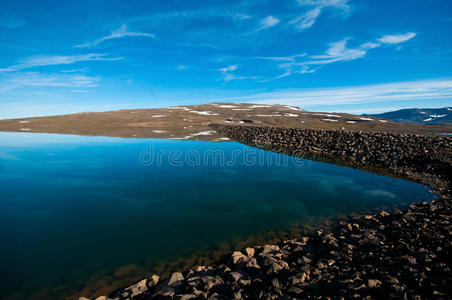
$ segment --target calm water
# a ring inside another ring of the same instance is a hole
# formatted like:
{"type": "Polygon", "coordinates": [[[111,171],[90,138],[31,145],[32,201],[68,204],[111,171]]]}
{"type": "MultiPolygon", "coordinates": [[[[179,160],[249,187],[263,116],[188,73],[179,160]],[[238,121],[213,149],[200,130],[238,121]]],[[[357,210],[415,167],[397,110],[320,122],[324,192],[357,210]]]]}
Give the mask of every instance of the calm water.
{"type": "Polygon", "coordinates": [[[106,282],[115,282],[131,269],[137,277],[157,266],[158,262],[197,255],[209,250],[226,249],[238,241],[254,241],[254,237],[271,232],[285,231],[297,224],[311,223],[322,218],[350,212],[428,199],[432,197],[425,186],[342,167],[284,156],[244,146],[238,143],[221,143],[140,139],[131,139],[19,133],[0,133],[0,221],[1,243],[0,254],[1,274],[0,287],[2,296],[19,291],[39,291],[57,293],[70,293],[84,285],[103,278],[106,282]]]}

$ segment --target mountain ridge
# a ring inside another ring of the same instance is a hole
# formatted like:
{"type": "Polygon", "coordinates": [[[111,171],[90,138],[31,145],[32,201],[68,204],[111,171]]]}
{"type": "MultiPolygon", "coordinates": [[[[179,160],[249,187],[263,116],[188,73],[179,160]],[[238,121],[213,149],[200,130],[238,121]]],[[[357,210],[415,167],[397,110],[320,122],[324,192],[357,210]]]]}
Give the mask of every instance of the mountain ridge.
{"type": "Polygon", "coordinates": [[[445,107],[443,108],[417,108],[403,109],[377,114],[363,114],[363,116],[369,116],[381,118],[389,119],[395,122],[411,124],[452,124],[452,107],[445,107]]]}

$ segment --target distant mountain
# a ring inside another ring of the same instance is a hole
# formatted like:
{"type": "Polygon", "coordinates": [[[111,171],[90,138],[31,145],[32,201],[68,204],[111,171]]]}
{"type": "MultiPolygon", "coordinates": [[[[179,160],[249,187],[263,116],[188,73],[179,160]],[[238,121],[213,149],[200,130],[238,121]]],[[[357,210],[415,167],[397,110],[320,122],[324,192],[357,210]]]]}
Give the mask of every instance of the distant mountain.
{"type": "Polygon", "coordinates": [[[405,109],[394,111],[378,114],[363,114],[366,116],[370,116],[389,119],[398,122],[404,123],[427,124],[452,124],[452,107],[447,107],[445,108],[423,108],[405,109]]]}

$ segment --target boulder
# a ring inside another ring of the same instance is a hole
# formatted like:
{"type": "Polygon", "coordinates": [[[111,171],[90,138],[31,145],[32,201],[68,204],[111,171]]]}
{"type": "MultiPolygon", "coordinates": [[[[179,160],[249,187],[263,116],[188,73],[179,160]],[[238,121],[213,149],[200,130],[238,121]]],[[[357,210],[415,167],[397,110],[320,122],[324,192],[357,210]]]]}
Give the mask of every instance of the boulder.
{"type": "Polygon", "coordinates": [[[125,291],[130,291],[133,298],[134,296],[140,295],[144,293],[148,290],[147,281],[147,279],[143,279],[137,283],[125,289],[125,291]]]}

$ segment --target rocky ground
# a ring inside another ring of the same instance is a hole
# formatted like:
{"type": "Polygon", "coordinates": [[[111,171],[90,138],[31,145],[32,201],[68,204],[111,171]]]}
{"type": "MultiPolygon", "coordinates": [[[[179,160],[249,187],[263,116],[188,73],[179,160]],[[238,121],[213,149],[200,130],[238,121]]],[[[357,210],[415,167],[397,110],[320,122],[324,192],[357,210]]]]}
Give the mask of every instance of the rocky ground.
{"type": "Polygon", "coordinates": [[[373,215],[351,217],[329,226],[322,226],[301,238],[276,244],[243,249],[232,253],[211,266],[199,266],[184,273],[173,273],[170,278],[160,282],[157,274],[130,287],[96,299],[284,299],[347,299],[351,298],[382,299],[450,299],[452,292],[452,235],[451,212],[452,137],[387,133],[376,133],[241,126],[216,126],[215,130],[232,139],[251,145],[295,155],[331,161],[358,168],[376,168],[377,172],[396,175],[425,184],[435,189],[441,199],[437,201],[414,204],[404,211],[397,210],[390,212],[382,211],[373,215]]]}

